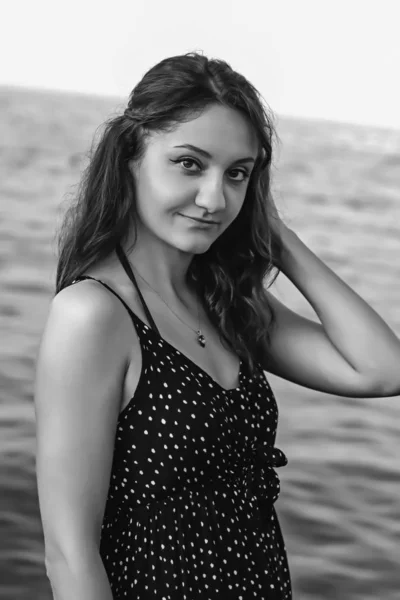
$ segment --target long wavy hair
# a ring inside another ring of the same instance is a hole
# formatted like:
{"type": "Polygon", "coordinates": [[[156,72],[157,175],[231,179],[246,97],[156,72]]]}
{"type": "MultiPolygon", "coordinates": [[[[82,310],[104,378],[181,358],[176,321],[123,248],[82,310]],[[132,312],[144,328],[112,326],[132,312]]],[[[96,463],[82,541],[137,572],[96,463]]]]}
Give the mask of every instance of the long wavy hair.
{"type": "Polygon", "coordinates": [[[151,132],[169,132],[183,122],[193,119],[208,106],[215,103],[237,110],[251,123],[258,137],[260,150],[249,181],[243,205],[237,217],[205,253],[194,255],[187,272],[187,281],[195,286],[208,317],[219,333],[221,341],[237,353],[253,373],[255,366],[254,361],[266,363],[271,329],[276,322],[274,312],[265,293],[264,278],[271,276],[270,287],[281,270],[282,242],[269,223],[273,202],[271,191],[271,166],[273,137],[277,136],[273,123],[273,118],[263,104],[260,94],[248,80],[223,60],[208,58],[198,51],[166,58],[150,69],[132,91],[124,114],[108,118],[99,142],[89,150],[89,162],[81,177],[77,194],[66,211],[57,236],[58,254],[55,295],[96,263],[106,258],[127,239],[132,222],[137,236],[135,216],[136,196],[133,177],[128,169],[128,160],[140,161],[144,157],[146,136],[151,132]]]}

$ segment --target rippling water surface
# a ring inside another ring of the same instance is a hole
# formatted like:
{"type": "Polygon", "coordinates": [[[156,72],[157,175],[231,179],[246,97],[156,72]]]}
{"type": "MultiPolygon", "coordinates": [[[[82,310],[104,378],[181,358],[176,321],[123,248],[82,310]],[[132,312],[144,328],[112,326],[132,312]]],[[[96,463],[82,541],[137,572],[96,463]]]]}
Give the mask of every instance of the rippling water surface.
{"type": "MultiPolygon", "coordinates": [[[[74,192],[95,130],[110,114],[123,108],[123,101],[89,97],[0,88],[0,334],[1,338],[0,387],[0,600],[49,600],[51,596],[43,565],[43,543],[35,477],[35,431],[32,395],[36,356],[54,287],[56,262],[55,233],[70,195],[74,192]]],[[[268,374],[280,411],[277,445],[286,453],[290,464],[279,470],[282,492],[276,505],[286,542],[293,580],[294,600],[398,600],[400,596],[400,398],[364,399],[343,398],[312,391],[268,374]]],[[[314,252],[372,306],[400,336],[400,131],[382,130],[328,122],[278,119],[277,126],[281,144],[276,149],[273,171],[275,198],[284,220],[314,252]]],[[[282,273],[271,289],[289,307],[311,318],[316,318],[312,308],[288,279],[282,273]]]]}

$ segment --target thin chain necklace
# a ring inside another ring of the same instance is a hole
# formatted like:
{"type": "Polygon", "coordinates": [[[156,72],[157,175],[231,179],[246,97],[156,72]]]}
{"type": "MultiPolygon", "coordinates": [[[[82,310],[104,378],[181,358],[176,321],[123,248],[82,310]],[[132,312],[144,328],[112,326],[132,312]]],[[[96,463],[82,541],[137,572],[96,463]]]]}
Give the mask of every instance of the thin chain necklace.
{"type": "Polygon", "coordinates": [[[198,330],[195,330],[182,320],[169,306],[156,290],[148,283],[138,271],[135,266],[133,267],[138,274],[141,278],[160,298],[163,302],[176,317],[184,324],[197,334],[197,341],[200,345],[200,346],[204,348],[206,344],[206,340],[200,328],[200,315],[198,298],[197,297],[198,318],[199,322],[199,326],[198,330]]]}

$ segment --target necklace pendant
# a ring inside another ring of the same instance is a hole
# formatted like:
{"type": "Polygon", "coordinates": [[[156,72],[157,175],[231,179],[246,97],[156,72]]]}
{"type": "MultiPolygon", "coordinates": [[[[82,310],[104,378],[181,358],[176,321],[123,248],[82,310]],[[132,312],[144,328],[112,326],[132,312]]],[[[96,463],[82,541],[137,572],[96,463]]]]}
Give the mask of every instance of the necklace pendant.
{"type": "Polygon", "coordinates": [[[206,342],[204,335],[201,332],[201,330],[198,330],[197,333],[198,336],[197,339],[198,342],[204,349],[206,342]]]}

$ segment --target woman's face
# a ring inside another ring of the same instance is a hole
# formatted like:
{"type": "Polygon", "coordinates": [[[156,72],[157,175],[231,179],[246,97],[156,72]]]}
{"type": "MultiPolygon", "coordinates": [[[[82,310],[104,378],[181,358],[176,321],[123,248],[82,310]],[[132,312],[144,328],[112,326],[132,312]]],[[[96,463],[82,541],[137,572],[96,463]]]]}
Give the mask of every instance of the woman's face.
{"type": "Polygon", "coordinates": [[[147,140],[146,153],[140,165],[132,165],[137,197],[137,227],[140,240],[143,236],[188,253],[205,253],[211,245],[236,218],[244,202],[250,175],[256,159],[259,145],[253,128],[238,111],[218,105],[211,105],[200,116],[188,122],[180,124],[172,133],[152,133],[147,140]],[[218,223],[203,226],[189,217],[210,219],[218,223]],[[199,149],[180,147],[189,144],[199,149]]]}

